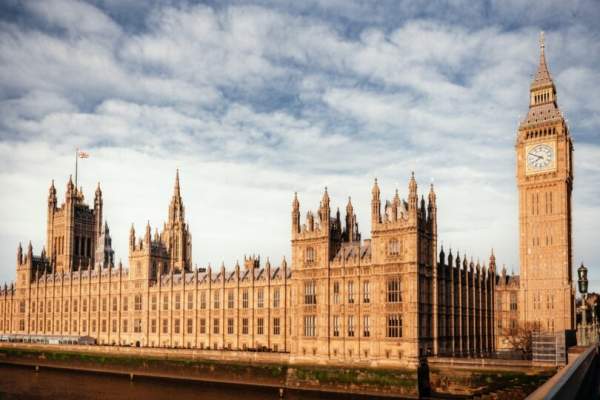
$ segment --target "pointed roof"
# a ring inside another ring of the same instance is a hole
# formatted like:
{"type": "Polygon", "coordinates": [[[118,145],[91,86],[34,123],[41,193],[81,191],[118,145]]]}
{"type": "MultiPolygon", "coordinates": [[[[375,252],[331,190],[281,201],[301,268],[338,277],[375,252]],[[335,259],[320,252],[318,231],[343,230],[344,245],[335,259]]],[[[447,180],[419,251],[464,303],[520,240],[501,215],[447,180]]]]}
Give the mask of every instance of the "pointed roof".
{"type": "Polygon", "coordinates": [[[176,170],[176,175],[174,189],[174,196],[179,197],[177,198],[181,197],[180,192],[179,172],[179,171],[178,167],[176,170]]]}
{"type": "Polygon", "coordinates": [[[544,32],[540,32],[540,59],[538,69],[536,73],[533,81],[531,84],[531,89],[545,86],[549,86],[554,85],[549,71],[547,65],[545,57],[545,53],[544,32]]]}

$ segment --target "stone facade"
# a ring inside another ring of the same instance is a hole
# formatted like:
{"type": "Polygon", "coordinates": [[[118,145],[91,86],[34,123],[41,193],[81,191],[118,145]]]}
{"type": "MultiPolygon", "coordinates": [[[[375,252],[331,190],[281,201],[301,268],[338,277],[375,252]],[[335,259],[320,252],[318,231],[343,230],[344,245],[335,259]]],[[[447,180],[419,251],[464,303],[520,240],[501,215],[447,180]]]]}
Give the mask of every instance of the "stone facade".
{"type": "Polygon", "coordinates": [[[520,276],[508,278],[504,276],[499,278],[496,290],[502,309],[497,310],[502,319],[498,320],[498,348],[518,329],[524,329],[545,332],[558,332],[574,329],[574,289],[572,283],[572,204],[571,200],[573,180],[573,146],[568,126],[558,107],[556,88],[548,69],[545,57],[545,47],[542,34],[540,42],[540,59],[538,68],[530,87],[530,99],[528,112],[518,129],[516,143],[516,174],[519,193],[519,243],[520,276]],[[519,318],[515,327],[515,316],[519,318]]]}

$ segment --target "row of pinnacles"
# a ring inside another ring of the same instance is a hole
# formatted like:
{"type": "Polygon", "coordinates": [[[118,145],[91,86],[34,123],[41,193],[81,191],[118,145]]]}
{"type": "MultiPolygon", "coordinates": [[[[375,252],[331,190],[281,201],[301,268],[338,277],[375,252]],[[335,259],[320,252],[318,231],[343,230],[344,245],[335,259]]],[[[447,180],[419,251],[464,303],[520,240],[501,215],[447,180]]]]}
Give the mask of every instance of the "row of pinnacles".
{"type": "MultiPolygon", "coordinates": [[[[479,355],[489,353],[493,348],[493,296],[494,268],[466,263],[466,257],[446,260],[443,250],[437,261],[437,214],[436,195],[432,184],[426,202],[424,196],[419,197],[414,173],[409,178],[407,200],[401,199],[397,190],[391,199],[382,204],[380,187],[376,179],[371,192],[371,239],[362,241],[353,205],[349,197],[343,221],[339,209],[332,217],[329,196],[326,188],[316,213],[308,212],[305,223],[301,225],[299,197],[294,195],[292,207],[292,253],[293,277],[285,257],[279,267],[272,268],[269,260],[261,269],[259,256],[244,257],[244,269],[237,263],[231,268],[192,268],[191,234],[187,225],[177,172],[167,220],[161,232],[147,224],[143,237],[137,237],[133,225],[129,236],[129,268],[114,267],[114,253],[107,223],[102,223],[102,191],[97,186],[93,209],[86,206],[81,188],[77,190],[69,179],[64,203],[58,208],[54,183],[50,187],[48,219],[48,255],[45,249],[35,258],[30,243],[26,255],[19,244],[17,259],[17,287],[31,287],[36,296],[28,301],[54,301],[80,282],[88,282],[97,288],[85,295],[90,301],[117,296],[124,302],[134,286],[142,297],[143,307],[148,307],[154,295],[193,295],[196,300],[205,289],[209,295],[221,289],[222,303],[229,292],[234,293],[235,307],[223,312],[220,328],[208,327],[209,340],[199,336],[187,345],[235,349],[276,343],[279,349],[295,354],[321,358],[356,357],[369,360],[396,357],[403,362],[413,362],[425,354],[479,355]],[[250,332],[264,321],[265,338],[239,339],[228,343],[225,320],[234,314],[241,318],[248,316],[250,332]],[[327,326],[338,316],[347,332],[350,317],[355,322],[357,334],[333,336],[327,326]],[[247,289],[252,303],[266,293],[265,307],[252,312],[240,307],[239,300],[247,289]],[[340,296],[350,297],[348,286],[352,281],[356,286],[356,301],[334,305],[326,294],[340,290],[340,296]],[[308,317],[314,317],[318,323],[314,334],[305,326],[308,317]],[[306,283],[315,280],[314,293],[306,295],[306,283]],[[280,337],[273,337],[275,318],[280,337]],[[276,308],[269,296],[281,298],[276,308]],[[220,332],[219,338],[210,338],[210,332],[220,332]],[[335,280],[343,283],[341,290],[335,287],[335,280]],[[395,318],[394,327],[390,328],[390,318],[395,318]],[[315,303],[305,304],[307,297],[315,303]]],[[[141,318],[140,336],[130,332],[121,334],[122,319],[117,321],[117,335],[91,330],[92,322],[100,324],[101,314],[86,317],[80,314],[68,316],[78,328],[77,334],[95,335],[101,343],[131,343],[139,340],[142,345],[182,346],[187,340],[183,334],[155,336],[149,331],[152,316],[141,318]],[[84,325],[91,328],[86,332],[80,331],[84,325]]],[[[52,322],[50,331],[40,324],[34,334],[73,334],[72,329],[63,330],[63,313],[40,314],[35,310],[13,315],[13,307],[9,307],[10,331],[20,333],[17,322],[25,321],[26,332],[35,320],[52,322]]],[[[4,299],[21,303],[29,299],[16,297],[15,284],[3,289],[4,299]]],[[[175,314],[169,314],[169,324],[175,323],[175,314]]],[[[163,308],[159,307],[157,317],[161,322],[163,308]]],[[[137,319],[135,312],[126,318],[137,319]]]]}
{"type": "Polygon", "coordinates": [[[454,256],[451,249],[447,257],[442,246],[439,256],[439,261],[437,266],[439,283],[438,290],[439,320],[438,324],[439,334],[439,354],[451,356],[476,356],[487,355],[495,352],[496,345],[495,336],[495,312],[496,262],[493,249],[489,260],[489,267],[479,261],[475,264],[472,257],[469,262],[466,254],[461,258],[459,252],[454,256]]]}

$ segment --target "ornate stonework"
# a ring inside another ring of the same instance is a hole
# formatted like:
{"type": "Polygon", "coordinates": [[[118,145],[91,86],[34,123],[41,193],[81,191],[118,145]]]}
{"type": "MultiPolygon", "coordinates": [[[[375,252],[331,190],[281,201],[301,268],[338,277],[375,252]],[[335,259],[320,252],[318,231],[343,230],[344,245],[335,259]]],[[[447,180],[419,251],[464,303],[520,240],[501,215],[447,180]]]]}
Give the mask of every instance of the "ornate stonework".
{"type": "Polygon", "coordinates": [[[350,198],[347,202],[345,216],[331,212],[329,195],[326,188],[316,213],[309,211],[301,222],[299,198],[295,195],[292,204],[291,267],[285,259],[276,267],[268,261],[262,267],[259,256],[245,257],[243,266],[193,269],[191,241],[177,172],[167,220],[161,232],[147,225],[142,237],[137,237],[133,225],[130,232],[128,269],[115,263],[108,225],[103,221],[101,188],[96,189],[93,207],[87,206],[81,189],[76,189],[69,178],[64,202],[59,208],[53,182],[48,197],[47,246],[35,257],[30,244],[25,255],[20,245],[17,251],[17,281],[0,291],[0,334],[23,338],[76,338],[90,335],[101,344],[180,347],[244,350],[257,349],[289,353],[295,360],[313,362],[368,362],[374,365],[416,365],[420,356],[432,354],[455,356],[485,356],[503,345],[496,333],[517,323],[533,323],[538,330],[562,330],[573,328],[571,280],[571,222],[572,146],[567,127],[556,105],[556,90],[547,68],[542,47],[539,71],[532,85],[529,114],[519,128],[516,148],[520,211],[520,277],[507,277],[505,269],[498,276],[493,252],[488,266],[451,252],[438,251],[437,198],[432,185],[425,198],[419,195],[414,173],[409,179],[406,201],[396,194],[383,204],[377,180],[371,190],[371,238],[363,240],[350,198]]]}

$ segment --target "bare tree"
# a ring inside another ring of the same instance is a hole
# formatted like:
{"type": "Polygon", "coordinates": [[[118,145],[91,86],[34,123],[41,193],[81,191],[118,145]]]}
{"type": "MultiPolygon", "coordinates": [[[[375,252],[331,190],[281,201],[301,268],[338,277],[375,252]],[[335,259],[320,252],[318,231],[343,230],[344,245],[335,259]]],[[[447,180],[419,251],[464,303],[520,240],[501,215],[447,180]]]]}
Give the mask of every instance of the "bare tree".
{"type": "Polygon", "coordinates": [[[533,330],[531,324],[521,324],[517,323],[516,327],[504,328],[502,334],[511,347],[514,352],[521,355],[524,358],[529,358],[532,353],[533,330]]]}

